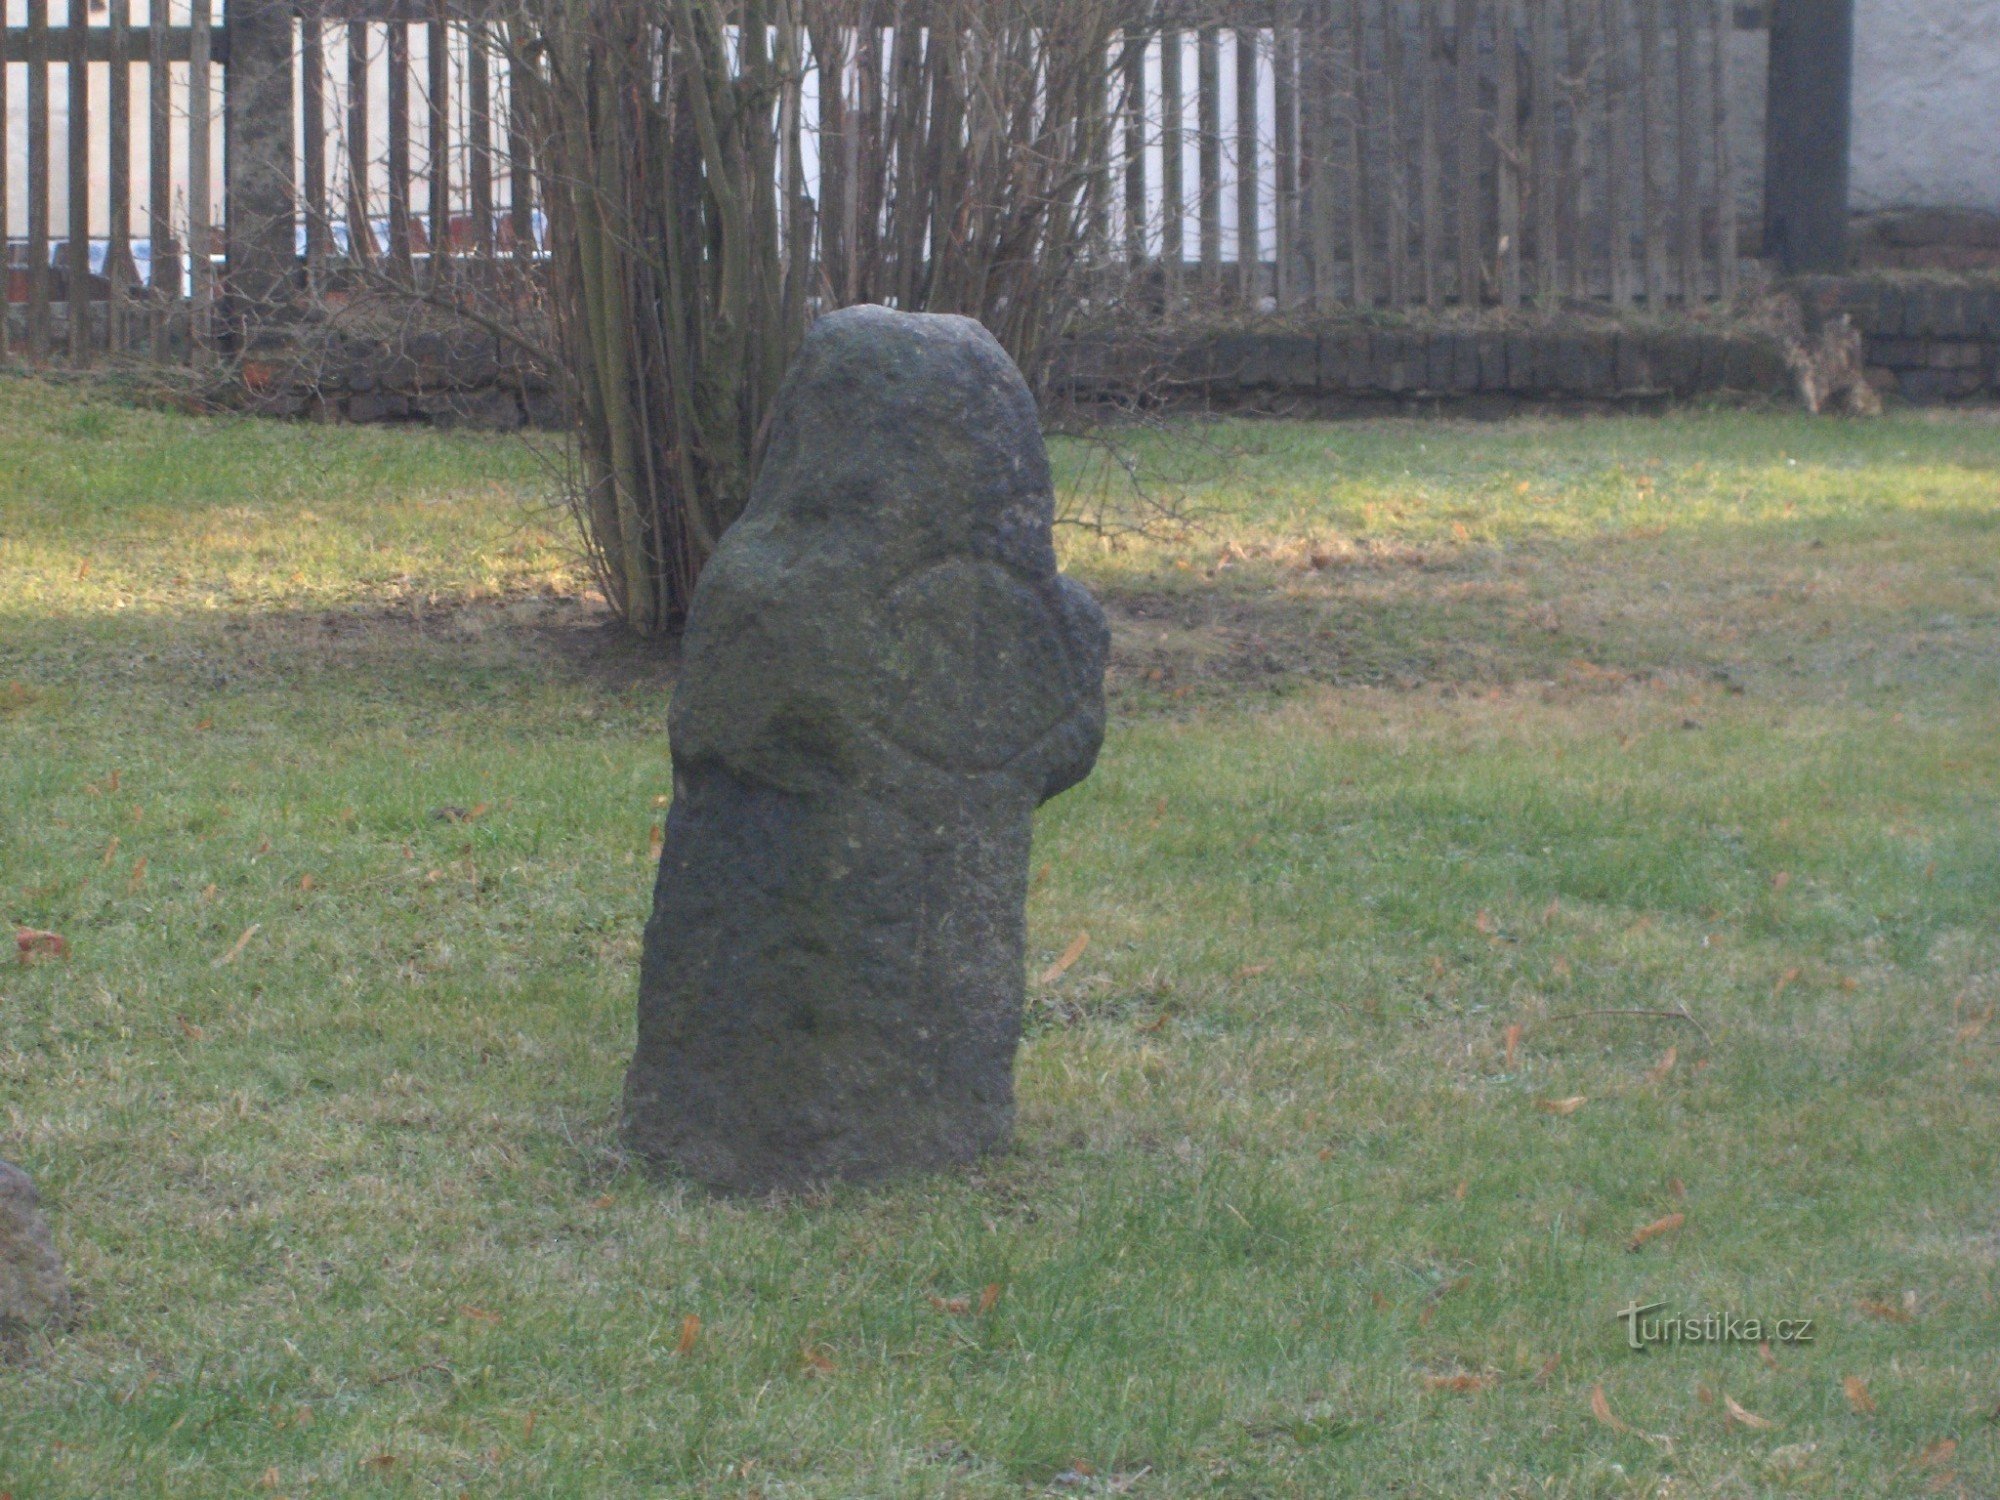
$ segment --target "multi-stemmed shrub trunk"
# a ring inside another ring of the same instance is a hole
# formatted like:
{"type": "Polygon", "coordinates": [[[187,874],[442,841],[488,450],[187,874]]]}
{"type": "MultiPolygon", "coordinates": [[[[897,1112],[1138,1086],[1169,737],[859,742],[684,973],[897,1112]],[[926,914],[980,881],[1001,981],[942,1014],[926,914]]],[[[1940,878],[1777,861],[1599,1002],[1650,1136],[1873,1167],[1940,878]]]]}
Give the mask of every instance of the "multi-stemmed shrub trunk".
{"type": "Polygon", "coordinates": [[[679,628],[703,564],[746,502],[771,402],[810,316],[863,300],[980,317],[1033,377],[1077,300],[1084,249],[1102,223],[1107,86],[1137,0],[517,0],[503,33],[529,116],[552,253],[548,294],[556,346],[576,414],[582,466],[573,501],[609,601],[635,631],[654,635],[679,628]],[[803,80],[814,62],[824,83],[809,120],[803,80]],[[809,195],[805,138],[815,133],[820,171],[809,195]]]}

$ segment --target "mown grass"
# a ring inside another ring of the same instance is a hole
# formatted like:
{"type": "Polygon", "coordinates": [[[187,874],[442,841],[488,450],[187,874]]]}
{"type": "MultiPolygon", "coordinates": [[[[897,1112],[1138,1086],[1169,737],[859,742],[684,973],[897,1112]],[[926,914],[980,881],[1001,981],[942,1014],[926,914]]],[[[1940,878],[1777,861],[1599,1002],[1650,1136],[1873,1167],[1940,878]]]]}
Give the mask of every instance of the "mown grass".
{"type": "Polygon", "coordinates": [[[718,1202],[634,1170],[617,1151],[614,1114],[666,765],[668,659],[604,637],[531,454],[508,441],[173,418],[16,381],[0,386],[0,903],[15,923],[63,932],[73,957],[0,970],[0,1151],[40,1181],[83,1306],[77,1328],[0,1363],[0,1492],[29,1496],[229,1494],[854,1495],[1879,1495],[2000,1493],[2000,1208],[1992,1168],[2000,1096],[2000,425],[1972,418],[1851,424],[1743,414],[1545,424],[1192,425],[1143,441],[1200,505],[1203,525],[1154,541],[1065,537],[1066,562],[1109,600],[1117,625],[1113,728],[1098,772],[1038,821],[1031,970],[1088,931],[1083,957],[1032,995],[1018,1148],[977,1173],[783,1203],[718,1202]],[[1815,1319],[1811,1345],[1625,1350],[1616,1308],[1657,1298],[1674,1310],[1815,1319]]]}

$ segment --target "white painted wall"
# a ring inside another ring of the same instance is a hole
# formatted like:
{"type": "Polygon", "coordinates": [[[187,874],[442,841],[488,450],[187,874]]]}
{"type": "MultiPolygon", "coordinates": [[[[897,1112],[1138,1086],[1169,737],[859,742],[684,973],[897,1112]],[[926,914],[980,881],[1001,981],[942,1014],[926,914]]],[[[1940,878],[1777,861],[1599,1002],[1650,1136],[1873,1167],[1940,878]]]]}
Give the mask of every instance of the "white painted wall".
{"type": "Polygon", "coordinates": [[[1895,207],[1953,207],[2000,211],[2000,0],[1857,0],[1851,202],[1858,211],[1895,207]]]}

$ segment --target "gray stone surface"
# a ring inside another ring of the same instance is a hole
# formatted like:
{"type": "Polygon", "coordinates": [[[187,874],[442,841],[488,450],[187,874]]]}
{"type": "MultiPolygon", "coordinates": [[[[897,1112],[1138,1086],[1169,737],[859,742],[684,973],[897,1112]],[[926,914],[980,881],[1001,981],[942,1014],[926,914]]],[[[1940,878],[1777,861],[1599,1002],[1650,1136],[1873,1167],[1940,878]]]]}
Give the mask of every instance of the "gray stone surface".
{"type": "Polygon", "coordinates": [[[11,1163],[0,1161],[0,1337],[67,1321],[71,1308],[64,1272],[30,1178],[11,1163]]]}
{"type": "Polygon", "coordinates": [[[753,498],[702,574],[669,716],[675,786],[642,962],[638,1045],[626,1085],[625,1130],[634,1150],[726,1191],[785,1189],[967,1162],[1009,1140],[1024,985],[1024,916],[1032,809],[1089,773],[1103,736],[1107,626],[1094,600],[1056,572],[1051,481],[1032,395],[999,344],[973,320],[858,307],[818,320],[785,381],[753,498]]]}

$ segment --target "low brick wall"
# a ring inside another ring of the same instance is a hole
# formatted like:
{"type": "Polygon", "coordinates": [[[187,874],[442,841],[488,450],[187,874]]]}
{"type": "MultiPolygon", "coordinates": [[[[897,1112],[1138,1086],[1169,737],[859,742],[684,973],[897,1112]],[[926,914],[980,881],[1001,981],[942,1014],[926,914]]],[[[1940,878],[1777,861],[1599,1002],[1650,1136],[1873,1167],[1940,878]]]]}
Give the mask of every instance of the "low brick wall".
{"type": "Polygon", "coordinates": [[[1554,325],[1508,329],[1330,327],[1318,330],[1234,330],[1168,335],[1093,334],[1076,338],[1057,363],[1057,391],[1082,402],[1132,398],[1223,407],[1326,411],[1453,409],[1497,414],[1527,408],[1599,409],[1657,405],[1707,396],[1792,400],[1794,387],[1779,342],[1765,334],[1736,330],[1646,330],[1554,325]]]}
{"type": "Polygon", "coordinates": [[[436,426],[508,431],[526,426],[559,427],[565,422],[562,404],[539,371],[493,336],[469,329],[423,329],[400,334],[327,333],[278,360],[246,360],[240,371],[251,405],[263,413],[338,422],[413,422],[436,426]]]}
{"type": "Polygon", "coordinates": [[[1919,404],[2000,400],[2000,277],[1948,279],[1875,276],[1805,278],[1795,286],[1811,312],[1821,318],[1846,313],[1863,335],[1868,377],[1879,394],[1919,404]]]}
{"type": "MultiPolygon", "coordinates": [[[[1444,411],[1486,417],[1525,411],[1653,409],[1698,398],[1795,404],[1797,388],[1778,337],[1742,323],[1651,326],[1577,317],[1563,320],[1379,326],[1349,320],[1169,328],[1143,326],[1078,334],[1059,355],[1052,381],[1057,394],[1085,404],[1111,401],[1331,416],[1444,411]]],[[[280,362],[246,364],[242,371],[253,405],[274,414],[353,422],[403,421],[501,430],[563,424],[562,407],[543,376],[494,337],[462,327],[386,332],[328,331],[280,362]]],[[[1795,285],[1811,324],[1846,312],[1864,335],[1870,381],[1883,396],[1920,404],[2000,399],[2000,279],[1857,276],[1806,279],[1795,285]]]]}

